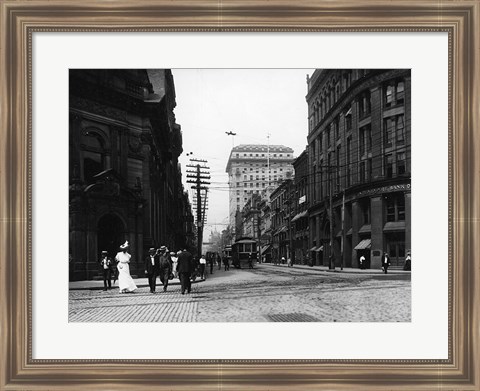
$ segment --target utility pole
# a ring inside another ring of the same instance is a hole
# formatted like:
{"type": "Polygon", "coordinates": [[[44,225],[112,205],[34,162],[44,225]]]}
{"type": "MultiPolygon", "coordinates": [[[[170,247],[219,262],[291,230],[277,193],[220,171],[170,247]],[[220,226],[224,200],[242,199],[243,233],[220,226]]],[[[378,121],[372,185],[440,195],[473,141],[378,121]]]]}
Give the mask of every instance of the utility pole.
{"type": "Polygon", "coordinates": [[[195,170],[187,170],[187,178],[191,178],[186,182],[192,184],[191,188],[196,190],[196,204],[197,226],[197,256],[200,257],[202,253],[203,232],[204,222],[208,186],[210,182],[205,181],[211,179],[209,171],[204,171],[211,169],[205,165],[206,160],[192,158],[190,161],[197,164],[190,164],[186,166],[195,170]],[[201,191],[205,189],[205,198],[203,204],[203,211],[202,208],[202,198],[201,191]],[[203,165],[199,164],[203,162],[203,165]]]}

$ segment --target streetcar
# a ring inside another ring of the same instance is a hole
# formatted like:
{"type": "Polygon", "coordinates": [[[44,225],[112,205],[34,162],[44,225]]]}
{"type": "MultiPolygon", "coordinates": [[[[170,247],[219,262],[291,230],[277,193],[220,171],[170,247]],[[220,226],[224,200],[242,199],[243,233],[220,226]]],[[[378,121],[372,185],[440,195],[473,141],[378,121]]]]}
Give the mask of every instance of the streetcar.
{"type": "Polygon", "coordinates": [[[257,253],[257,245],[256,241],[249,237],[244,237],[235,241],[235,242],[232,246],[231,252],[232,260],[232,265],[236,268],[249,268],[249,259],[252,258],[252,263],[256,263],[257,253]]]}

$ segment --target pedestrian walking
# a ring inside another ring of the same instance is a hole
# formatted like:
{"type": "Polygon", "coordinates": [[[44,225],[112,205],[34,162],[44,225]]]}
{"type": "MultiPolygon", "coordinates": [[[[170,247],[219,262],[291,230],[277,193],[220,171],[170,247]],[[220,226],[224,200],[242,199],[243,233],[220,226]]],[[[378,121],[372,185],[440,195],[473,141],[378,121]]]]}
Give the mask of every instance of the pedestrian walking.
{"type": "Polygon", "coordinates": [[[249,269],[253,269],[253,257],[252,253],[249,253],[248,258],[248,263],[249,269]]]}
{"type": "Polygon", "coordinates": [[[213,274],[214,264],[214,260],[213,255],[210,255],[208,260],[210,268],[210,274],[213,274]]]}
{"type": "Polygon", "coordinates": [[[122,245],[120,246],[120,250],[117,254],[115,258],[117,262],[118,276],[119,289],[119,293],[123,293],[134,292],[137,288],[130,274],[129,266],[131,255],[127,252],[129,247],[128,240],[122,245]]]}
{"type": "Polygon", "coordinates": [[[224,271],[229,271],[229,260],[227,256],[225,254],[223,257],[224,271]]]}
{"type": "Polygon", "coordinates": [[[206,264],[206,260],[203,254],[202,255],[199,261],[200,265],[200,278],[204,280],[205,280],[205,274],[206,264]]]}
{"type": "Polygon", "coordinates": [[[178,256],[177,269],[179,275],[181,286],[181,292],[183,295],[187,289],[187,293],[190,293],[191,289],[191,283],[190,278],[193,271],[193,257],[191,253],[184,249],[178,256]]]}
{"type": "Polygon", "coordinates": [[[359,266],[361,270],[365,269],[365,262],[366,260],[364,255],[361,255],[359,259],[359,266]]]}
{"type": "Polygon", "coordinates": [[[156,279],[159,272],[159,259],[156,254],[156,250],[153,247],[149,249],[149,255],[145,259],[145,274],[147,275],[150,289],[150,293],[155,293],[156,289],[156,279]]]}
{"type": "Polygon", "coordinates": [[[403,269],[405,271],[411,271],[411,254],[409,250],[405,259],[405,263],[403,269]]]}
{"type": "Polygon", "coordinates": [[[110,288],[111,290],[111,277],[113,265],[113,263],[112,259],[108,256],[108,252],[106,251],[102,251],[101,254],[100,264],[102,269],[103,280],[104,284],[104,291],[107,291],[107,285],[109,290],[110,288]]]}
{"type": "Polygon", "coordinates": [[[177,255],[174,251],[170,252],[170,257],[172,264],[172,269],[173,277],[176,278],[178,277],[178,274],[176,270],[177,266],[177,262],[178,260],[177,255]]]}
{"type": "Polygon", "coordinates": [[[168,287],[168,283],[172,273],[172,266],[169,254],[167,250],[166,246],[161,246],[159,250],[160,255],[159,258],[159,274],[160,280],[163,286],[163,291],[166,292],[168,287]]]}
{"type": "Polygon", "coordinates": [[[287,267],[293,267],[293,265],[291,257],[288,257],[287,262],[287,267]]]}
{"type": "Polygon", "coordinates": [[[388,268],[390,265],[390,258],[387,252],[384,252],[382,259],[382,270],[383,270],[386,275],[387,273],[388,268]]]}
{"type": "Polygon", "coordinates": [[[217,252],[215,255],[216,261],[218,265],[218,270],[221,270],[221,266],[222,262],[221,258],[217,252]]]}

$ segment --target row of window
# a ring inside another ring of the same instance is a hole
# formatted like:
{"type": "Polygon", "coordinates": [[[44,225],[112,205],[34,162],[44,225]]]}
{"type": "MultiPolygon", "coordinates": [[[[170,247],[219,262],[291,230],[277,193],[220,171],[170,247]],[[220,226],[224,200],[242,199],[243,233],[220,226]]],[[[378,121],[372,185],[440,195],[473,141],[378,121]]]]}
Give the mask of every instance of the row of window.
{"type": "MultiPolygon", "coordinates": [[[[328,154],[327,169],[323,165],[323,160],[320,160],[320,166],[313,166],[312,179],[313,190],[312,188],[313,201],[320,200],[325,197],[330,193],[330,186],[333,186],[332,190],[337,193],[342,190],[342,176],[345,175],[345,187],[347,188],[353,185],[353,177],[356,173],[358,179],[356,183],[365,183],[370,182],[373,178],[373,169],[381,167],[373,167],[373,160],[371,157],[363,159],[356,164],[352,164],[347,158],[347,165],[342,169],[339,158],[341,153],[339,145],[335,154],[332,152],[328,154]],[[330,177],[328,167],[332,167],[332,161],[336,161],[336,167],[341,167],[338,169],[330,169],[330,177]],[[331,178],[331,183],[328,179],[331,178]]],[[[382,169],[383,177],[388,179],[397,176],[404,175],[407,171],[407,156],[405,150],[392,153],[388,153],[384,155],[383,160],[375,160],[382,165],[382,169]]],[[[347,143],[347,151],[349,147],[349,143],[347,143]]]]}
{"type": "MultiPolygon", "coordinates": [[[[238,189],[238,187],[242,187],[242,183],[243,183],[243,187],[255,187],[259,188],[260,187],[264,188],[268,185],[265,182],[236,182],[236,186],[238,189]]],[[[281,176],[278,176],[277,178],[276,174],[274,177],[273,175],[273,181],[281,180],[285,177],[281,176]]],[[[264,180],[265,180],[265,178],[261,178],[264,180]]],[[[231,186],[234,187],[235,187],[235,186],[231,186]]]]}
{"type": "MultiPolygon", "coordinates": [[[[385,222],[392,222],[405,221],[406,216],[405,205],[405,195],[398,193],[393,193],[385,197],[384,208],[385,222]]],[[[371,224],[371,214],[370,199],[364,199],[359,202],[360,210],[361,210],[362,222],[363,225],[367,225],[371,224]]]]}
{"type": "MultiPolygon", "coordinates": [[[[259,153],[254,154],[250,153],[249,154],[245,153],[243,153],[243,157],[266,157],[267,155],[262,153],[263,154],[257,154],[259,153]]],[[[277,153],[270,153],[268,154],[269,156],[273,157],[277,157],[277,153]]],[[[241,153],[236,153],[236,158],[240,158],[241,153]]],[[[289,153],[285,154],[285,157],[289,157],[293,156],[289,153]]],[[[278,157],[284,157],[284,156],[281,152],[280,154],[279,152],[278,157]]]]}
{"type": "MultiPolygon", "coordinates": [[[[396,148],[403,146],[406,142],[406,127],[404,114],[398,114],[384,119],[383,124],[383,145],[384,149],[395,147],[396,148]]],[[[335,139],[339,139],[338,130],[338,125],[334,120],[331,126],[321,133],[317,138],[312,141],[310,150],[314,162],[317,157],[317,153],[320,154],[324,153],[324,148],[323,139],[326,138],[326,144],[329,149],[332,145],[333,134],[335,139]]],[[[362,158],[372,152],[372,133],[371,124],[368,124],[358,129],[358,149],[359,157],[362,158]]],[[[347,136],[347,163],[350,163],[352,148],[352,136],[347,136]]]]}
{"type": "MultiPolygon", "coordinates": [[[[383,98],[383,105],[384,109],[405,104],[405,83],[403,79],[396,79],[388,82],[382,86],[383,98]]],[[[328,105],[328,100],[320,98],[310,107],[310,132],[321,121],[333,105],[328,105]]],[[[357,95],[359,119],[361,119],[371,114],[371,95],[370,90],[366,90],[357,95]]],[[[351,116],[352,108],[351,104],[346,106],[344,111],[344,115],[346,122],[346,129],[351,129],[351,116]]],[[[339,97],[334,96],[336,101],[339,97]]]]}

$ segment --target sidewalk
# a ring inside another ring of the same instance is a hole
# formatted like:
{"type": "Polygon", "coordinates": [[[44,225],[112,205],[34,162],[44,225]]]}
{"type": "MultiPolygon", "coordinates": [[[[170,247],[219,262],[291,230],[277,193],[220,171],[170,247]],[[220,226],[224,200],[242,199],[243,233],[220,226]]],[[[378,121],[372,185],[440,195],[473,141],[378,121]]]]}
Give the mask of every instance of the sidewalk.
{"type": "MultiPolygon", "coordinates": [[[[275,268],[300,269],[314,271],[318,272],[337,273],[343,273],[366,274],[384,274],[381,269],[368,269],[350,268],[344,267],[343,270],[340,267],[336,266],[335,269],[331,270],[326,266],[311,266],[298,264],[294,264],[292,268],[288,268],[287,264],[281,264],[275,265],[272,263],[263,263],[261,264],[255,264],[255,266],[265,266],[275,268]]],[[[408,274],[412,271],[404,271],[401,269],[396,269],[388,268],[388,274],[408,274]]]]}
{"type": "MultiPolygon", "coordinates": [[[[73,281],[69,282],[69,290],[103,290],[104,288],[103,280],[91,280],[73,281]]],[[[148,278],[144,277],[142,278],[133,278],[137,288],[149,287],[148,278]]],[[[207,280],[211,279],[216,277],[215,274],[219,275],[219,271],[224,271],[223,270],[223,264],[221,270],[220,270],[215,266],[213,275],[210,274],[208,268],[207,280]]],[[[180,286],[180,282],[178,278],[173,278],[175,279],[169,281],[169,286],[180,286]]],[[[112,278],[112,290],[118,289],[118,279],[114,285],[112,278]]],[[[197,277],[196,281],[192,281],[192,285],[204,281],[206,281],[197,277]]],[[[161,288],[161,284],[158,276],[156,281],[157,285],[157,289],[161,288]]]]}

